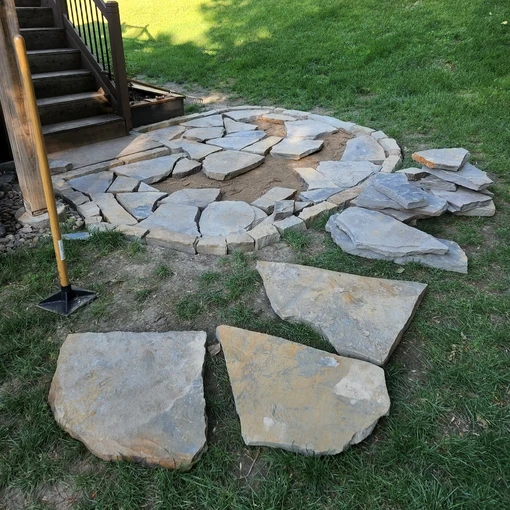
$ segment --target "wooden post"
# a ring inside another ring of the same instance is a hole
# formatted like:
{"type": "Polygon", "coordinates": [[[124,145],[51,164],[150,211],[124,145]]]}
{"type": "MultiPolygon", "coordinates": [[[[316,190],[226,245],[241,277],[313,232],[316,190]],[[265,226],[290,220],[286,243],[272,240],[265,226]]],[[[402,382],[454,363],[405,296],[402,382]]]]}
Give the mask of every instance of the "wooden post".
{"type": "Polygon", "coordinates": [[[46,206],[42,182],[36,156],[35,140],[32,127],[29,120],[18,67],[16,62],[13,37],[20,33],[14,0],[0,0],[0,75],[2,79],[2,85],[0,89],[0,99],[21,190],[26,211],[34,215],[46,212],[46,206]]]}

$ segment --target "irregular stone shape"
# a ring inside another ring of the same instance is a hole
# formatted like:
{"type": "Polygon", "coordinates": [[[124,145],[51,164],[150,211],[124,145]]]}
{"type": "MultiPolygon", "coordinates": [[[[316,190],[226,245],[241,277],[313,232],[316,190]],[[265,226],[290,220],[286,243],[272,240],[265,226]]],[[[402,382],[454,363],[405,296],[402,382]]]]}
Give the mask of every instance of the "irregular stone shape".
{"type": "Polygon", "coordinates": [[[324,142],[320,140],[298,139],[284,138],[282,141],[274,146],[271,151],[271,156],[275,158],[284,159],[298,160],[322,149],[324,142]]]}
{"type": "Polygon", "coordinates": [[[421,168],[405,168],[407,169],[397,170],[396,174],[397,173],[401,173],[406,175],[409,181],[416,181],[424,178],[428,176],[429,174],[429,170],[428,168],[425,170],[421,168]]]}
{"type": "Polygon", "coordinates": [[[454,212],[454,214],[459,216],[482,217],[490,217],[494,216],[496,212],[496,208],[494,203],[492,200],[488,205],[477,207],[473,209],[466,211],[462,212],[454,212]]]}
{"type": "Polygon", "coordinates": [[[305,222],[301,219],[295,216],[290,216],[282,220],[276,221],[272,224],[277,228],[281,235],[288,231],[305,232],[307,229],[305,222]]]}
{"type": "Polygon", "coordinates": [[[259,155],[229,150],[218,153],[212,154],[206,157],[203,162],[203,171],[208,178],[216,180],[227,180],[247,172],[259,166],[263,163],[265,158],[259,155]]]}
{"type": "Polygon", "coordinates": [[[400,147],[399,146],[395,139],[389,138],[380,138],[378,139],[373,136],[373,133],[371,133],[371,136],[382,146],[385,151],[387,155],[395,155],[399,156],[401,153],[400,147]]]}
{"type": "Polygon", "coordinates": [[[363,126],[355,125],[350,129],[351,133],[358,137],[361,136],[368,136],[372,134],[375,130],[371,128],[363,126]]]}
{"type": "Polygon", "coordinates": [[[386,155],[384,150],[378,142],[368,135],[364,135],[348,140],[344,152],[340,161],[369,161],[375,164],[380,165],[385,161],[386,155]]]}
{"type": "Polygon", "coordinates": [[[448,210],[452,212],[465,212],[478,207],[488,205],[492,199],[490,196],[477,192],[469,190],[465,188],[459,187],[456,192],[452,192],[437,190],[432,190],[432,193],[436,196],[447,200],[448,204],[448,210]]]}
{"type": "Polygon", "coordinates": [[[157,148],[132,154],[121,158],[124,164],[129,164],[141,161],[149,160],[165,156],[171,154],[171,151],[166,147],[159,147],[157,148]]]}
{"type": "Polygon", "coordinates": [[[244,234],[230,234],[226,239],[227,245],[227,249],[229,254],[236,252],[252,252],[254,249],[254,239],[246,233],[244,234]]]}
{"type": "Polygon", "coordinates": [[[49,401],[57,423],[72,436],[82,442],[95,455],[105,460],[131,460],[145,464],[173,469],[189,469],[200,457],[206,446],[206,429],[205,404],[202,373],[204,364],[206,333],[201,331],[133,333],[116,331],[108,333],[81,333],[68,335],[61,348],[49,395],[49,401]]]}
{"type": "Polygon", "coordinates": [[[54,175],[66,172],[72,169],[73,168],[73,164],[69,162],[61,160],[57,160],[49,159],[48,162],[49,162],[50,172],[53,176],[54,175]]]}
{"type": "Polygon", "coordinates": [[[89,231],[94,232],[103,232],[114,231],[120,226],[118,225],[114,225],[110,223],[106,222],[99,221],[99,222],[90,223],[88,224],[86,223],[89,230],[89,231]]]}
{"type": "Polygon", "coordinates": [[[282,137],[274,136],[270,136],[259,141],[242,149],[242,151],[251,153],[265,156],[270,152],[271,148],[282,140],[282,137]]]}
{"type": "Polygon", "coordinates": [[[162,205],[167,203],[188,205],[197,207],[202,210],[211,203],[220,199],[221,193],[221,189],[211,188],[206,188],[202,189],[184,189],[176,191],[161,201],[162,205]]]}
{"type": "Polygon", "coordinates": [[[294,206],[294,213],[297,214],[307,207],[309,207],[313,205],[313,203],[312,202],[302,201],[295,201],[294,206]]]}
{"type": "Polygon", "coordinates": [[[113,182],[114,176],[113,172],[108,171],[87,175],[69,180],[68,184],[74,189],[90,196],[91,195],[101,193],[105,193],[113,182]]]}
{"type": "Polygon", "coordinates": [[[390,138],[382,131],[375,131],[369,134],[377,141],[379,141],[386,138],[390,138]]]}
{"type": "Polygon", "coordinates": [[[485,189],[494,182],[486,175],[488,174],[469,163],[465,163],[459,170],[455,172],[433,169],[428,169],[429,173],[438,178],[464,187],[472,190],[479,191],[485,189]]]}
{"type": "Polygon", "coordinates": [[[158,189],[148,185],[146,183],[142,182],[139,184],[138,191],[141,192],[159,192],[159,190],[158,189]]]}
{"type": "Polygon", "coordinates": [[[170,141],[180,137],[187,130],[182,126],[178,125],[176,126],[171,126],[166,128],[150,131],[147,136],[151,139],[154,140],[166,145],[170,141]]]}
{"type": "Polygon", "coordinates": [[[423,283],[399,281],[365,277],[298,265],[257,261],[257,267],[273,310],[284,320],[301,322],[307,324],[327,338],[339,354],[382,365],[386,362],[410,323],[427,287],[423,283]]]}
{"type": "Polygon", "coordinates": [[[196,207],[188,205],[171,203],[166,203],[160,205],[154,213],[146,219],[140,222],[139,226],[151,230],[154,228],[162,228],[174,232],[185,234],[192,236],[200,236],[197,225],[197,222],[200,215],[200,210],[196,207]]]}
{"type": "Polygon", "coordinates": [[[115,174],[131,177],[134,179],[150,184],[156,183],[166,178],[171,174],[176,163],[183,156],[175,155],[171,155],[152,160],[139,162],[115,168],[115,174]]]}
{"type": "Polygon", "coordinates": [[[318,139],[337,132],[338,129],[328,124],[311,120],[299,120],[295,121],[285,122],[286,133],[288,138],[295,139],[318,139]]]}
{"type": "Polygon", "coordinates": [[[381,167],[367,161],[350,162],[336,161],[323,161],[318,164],[317,171],[331,180],[335,185],[341,189],[347,189],[358,185],[374,174],[378,172],[381,167]]]}
{"type": "Polygon", "coordinates": [[[278,201],[290,199],[296,193],[295,189],[279,187],[274,187],[256,200],[252,204],[252,205],[261,209],[266,213],[269,214],[273,213],[275,203],[278,201]]]}
{"type": "Polygon", "coordinates": [[[255,121],[264,115],[269,113],[272,111],[269,109],[248,109],[244,110],[239,110],[229,111],[225,113],[225,117],[227,117],[235,121],[240,122],[251,122],[255,121]]]}
{"type": "Polygon", "coordinates": [[[403,265],[412,262],[418,262],[424,266],[446,270],[466,274],[468,261],[466,255],[456,243],[441,239],[437,239],[442,243],[449,247],[448,253],[441,255],[431,254],[406,256],[396,258],[379,254],[369,250],[357,249],[347,234],[338,228],[330,221],[326,227],[327,231],[331,232],[333,241],[344,251],[349,254],[359,256],[370,259],[387,260],[403,265]]]}
{"type": "Polygon", "coordinates": [[[248,232],[248,235],[254,239],[255,245],[255,250],[259,250],[267,246],[275,243],[280,240],[280,234],[278,230],[274,225],[270,224],[266,224],[264,225],[259,225],[248,232]]]}
{"type": "Polygon", "coordinates": [[[245,131],[232,134],[225,137],[212,139],[207,141],[207,144],[218,146],[224,149],[238,151],[254,143],[259,141],[265,137],[265,132],[261,131],[245,131]]]}
{"type": "Polygon", "coordinates": [[[123,193],[132,192],[136,190],[140,184],[139,181],[130,177],[122,176],[118,176],[115,180],[110,186],[107,190],[110,193],[123,193]]]}
{"type": "Polygon", "coordinates": [[[148,229],[137,227],[139,226],[124,225],[120,225],[115,229],[122,233],[126,239],[132,241],[136,240],[140,241],[149,233],[148,229]]]}
{"type": "Polygon", "coordinates": [[[299,213],[298,218],[304,221],[307,227],[308,227],[315,221],[324,215],[332,212],[336,210],[338,206],[330,202],[325,201],[307,208],[299,213]]]}
{"type": "Polygon", "coordinates": [[[71,187],[71,189],[67,189],[59,193],[62,198],[72,206],[76,208],[81,205],[86,203],[90,201],[89,197],[78,191],[74,191],[71,187]]]}
{"type": "Polygon", "coordinates": [[[277,124],[283,124],[287,122],[298,120],[296,118],[288,115],[279,114],[273,113],[269,113],[271,114],[263,115],[261,118],[262,121],[277,124]]]}
{"type": "Polygon", "coordinates": [[[310,113],[299,110],[291,109],[275,109],[274,113],[280,113],[284,115],[288,115],[294,117],[298,119],[306,119],[309,117],[310,113]]]}
{"type": "Polygon", "coordinates": [[[239,132],[245,132],[250,131],[257,130],[257,126],[252,124],[240,122],[235,121],[226,117],[224,120],[224,126],[227,133],[228,134],[239,132]]]}
{"type": "Polygon", "coordinates": [[[211,127],[209,128],[194,128],[190,129],[183,133],[182,138],[189,140],[200,142],[204,142],[208,140],[218,138],[223,136],[224,131],[222,127],[211,127]]]}
{"type": "Polygon", "coordinates": [[[349,132],[355,125],[354,123],[348,122],[343,121],[330,116],[326,116],[314,114],[309,114],[307,118],[318,122],[329,124],[334,127],[349,132]]]}
{"type": "Polygon", "coordinates": [[[329,197],[328,196],[328,201],[333,203],[340,207],[346,207],[350,202],[358,197],[364,190],[364,186],[354,186],[356,187],[349,188],[329,197]]]}
{"type": "Polygon", "coordinates": [[[196,250],[198,254],[204,254],[217,255],[219,256],[227,254],[227,248],[226,239],[223,237],[209,237],[205,237],[199,238],[196,246],[196,250]]]}
{"type": "Polygon", "coordinates": [[[200,230],[203,236],[215,236],[226,237],[232,234],[241,234],[246,232],[251,226],[255,218],[255,214],[252,207],[245,202],[237,201],[223,201],[221,202],[213,202],[205,208],[200,219],[200,230]]]}
{"type": "Polygon", "coordinates": [[[333,188],[317,189],[300,193],[298,197],[300,200],[312,202],[314,204],[318,204],[327,200],[331,196],[336,194],[340,189],[335,187],[333,188]]]}
{"type": "Polygon", "coordinates": [[[92,226],[96,224],[104,222],[102,216],[98,215],[99,216],[92,216],[86,217],[84,218],[85,224],[85,226],[87,229],[92,226]]]}
{"type": "Polygon", "coordinates": [[[396,257],[409,255],[433,253],[438,254],[445,254],[449,248],[427,233],[406,225],[391,217],[378,212],[356,207],[350,207],[341,213],[334,216],[336,225],[348,235],[357,248],[366,249],[389,256],[396,257]]]}
{"type": "Polygon", "coordinates": [[[85,218],[93,216],[99,216],[101,213],[99,207],[93,202],[90,201],[78,206],[77,207],[77,211],[85,218]]]}
{"type": "Polygon", "coordinates": [[[176,251],[196,255],[196,250],[195,248],[197,240],[196,236],[181,233],[160,228],[151,228],[149,233],[145,238],[145,242],[149,245],[172,249],[176,251]]]}
{"type": "Polygon", "coordinates": [[[323,174],[319,172],[312,168],[294,168],[294,170],[305,183],[307,187],[307,190],[321,189],[326,188],[337,188],[336,184],[330,179],[323,174]]]}
{"type": "Polygon", "coordinates": [[[294,214],[294,200],[283,200],[275,202],[274,211],[273,213],[274,217],[274,221],[282,220],[294,214]]]}
{"type": "Polygon", "coordinates": [[[220,147],[210,146],[204,144],[186,141],[184,140],[177,143],[182,150],[189,158],[193,160],[202,161],[208,156],[214,153],[218,152],[222,150],[220,147]]]}
{"type": "Polygon", "coordinates": [[[396,202],[406,209],[413,209],[419,207],[425,207],[428,203],[428,194],[415,185],[409,182],[405,175],[397,174],[379,174],[374,176],[371,183],[377,190],[396,202]]]}
{"type": "Polygon", "coordinates": [[[142,192],[136,192],[134,193],[121,193],[117,195],[117,201],[134,217],[138,220],[143,220],[151,216],[155,208],[157,202],[166,196],[166,193],[142,192]]]}
{"type": "Polygon", "coordinates": [[[446,181],[440,178],[436,177],[432,175],[430,175],[418,181],[416,181],[416,185],[425,190],[435,190],[452,191],[456,191],[457,185],[451,182],[446,181]]]}
{"type": "Polygon", "coordinates": [[[181,124],[181,126],[196,128],[202,128],[219,127],[223,128],[223,116],[218,114],[216,115],[210,115],[210,116],[193,119],[181,124]]]}
{"type": "Polygon", "coordinates": [[[451,148],[447,149],[434,149],[417,152],[412,154],[412,159],[422,164],[431,169],[439,169],[456,171],[466,163],[470,157],[470,153],[466,150],[462,148],[451,148]]]}
{"type": "Polygon", "coordinates": [[[259,224],[265,221],[268,217],[268,215],[261,209],[257,207],[253,206],[252,206],[255,216],[255,218],[251,226],[251,228],[253,228],[259,224]]]}
{"type": "Polygon", "coordinates": [[[233,392],[237,412],[240,418],[243,440],[249,445],[276,447],[308,455],[334,455],[363,440],[371,433],[380,417],[389,414],[390,401],[385,382],[384,370],[365,362],[338,356],[277,337],[228,326],[219,326],[216,331],[217,338],[221,343],[233,392]]]}
{"type": "Polygon", "coordinates": [[[407,222],[414,220],[422,219],[439,216],[448,210],[448,205],[446,200],[431,195],[428,205],[422,208],[418,208],[407,210],[387,208],[382,209],[378,209],[378,211],[384,214],[389,215],[400,221],[407,222]]]}
{"type": "Polygon", "coordinates": [[[172,173],[172,178],[183,178],[196,173],[200,171],[202,167],[202,163],[195,160],[191,160],[186,158],[183,158],[177,162],[172,173]]]}
{"type": "Polygon", "coordinates": [[[101,210],[102,214],[107,221],[113,225],[137,225],[137,220],[132,216],[118,203],[113,194],[107,193],[98,194],[92,195],[93,200],[101,210]]]}
{"type": "Polygon", "coordinates": [[[401,156],[397,155],[391,155],[385,159],[381,168],[381,173],[392,173],[396,171],[400,166],[402,162],[401,156]]]}
{"type": "Polygon", "coordinates": [[[140,135],[135,138],[131,143],[120,152],[113,157],[120,159],[135,153],[146,151],[160,147],[162,144],[158,141],[152,139],[146,135],[140,135]]]}

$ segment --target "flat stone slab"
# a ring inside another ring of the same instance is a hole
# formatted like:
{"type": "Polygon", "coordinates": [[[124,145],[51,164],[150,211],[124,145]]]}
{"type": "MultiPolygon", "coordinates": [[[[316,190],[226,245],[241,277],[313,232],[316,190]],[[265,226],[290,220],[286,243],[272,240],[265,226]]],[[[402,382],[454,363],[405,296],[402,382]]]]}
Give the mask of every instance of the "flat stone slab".
{"type": "Polygon", "coordinates": [[[385,260],[392,261],[398,264],[403,265],[412,262],[417,262],[424,266],[466,274],[468,270],[468,260],[466,255],[457,243],[442,239],[437,239],[449,248],[447,253],[442,255],[433,254],[419,255],[413,255],[396,258],[382,255],[369,250],[357,249],[347,234],[335,226],[334,220],[327,223],[326,230],[331,233],[333,241],[345,252],[354,255],[370,259],[385,260]]]}
{"type": "Polygon", "coordinates": [[[488,174],[469,163],[465,163],[458,171],[454,172],[443,170],[431,169],[427,169],[431,175],[442,180],[459,185],[472,190],[478,191],[483,190],[494,182],[486,175],[488,174]]]}
{"type": "Polygon", "coordinates": [[[200,236],[198,229],[197,222],[200,215],[200,210],[196,207],[188,205],[170,203],[166,203],[159,206],[157,210],[150,216],[146,219],[140,222],[138,226],[151,230],[154,228],[161,228],[170,231],[193,236],[200,236]]]}
{"type": "Polygon", "coordinates": [[[428,168],[420,168],[410,167],[412,168],[407,168],[395,171],[396,173],[405,174],[409,181],[417,181],[426,177],[430,175],[428,168]]]}
{"type": "Polygon", "coordinates": [[[470,154],[468,151],[462,148],[448,148],[446,149],[433,149],[417,152],[412,154],[412,159],[425,166],[430,169],[440,169],[453,171],[457,171],[461,167],[469,160],[470,154]]]}
{"type": "Polygon", "coordinates": [[[310,120],[318,121],[319,122],[329,124],[338,129],[341,129],[348,132],[356,125],[350,122],[346,122],[336,118],[329,116],[320,115],[314,114],[310,114],[306,117],[310,120]]]}
{"type": "Polygon", "coordinates": [[[244,122],[249,123],[255,121],[264,115],[269,113],[273,110],[265,109],[247,109],[245,110],[238,110],[225,112],[225,116],[235,121],[240,122],[244,122]]]}
{"type": "Polygon", "coordinates": [[[228,150],[234,150],[238,151],[263,139],[266,136],[264,131],[246,131],[242,132],[239,132],[228,135],[222,138],[216,138],[207,141],[207,144],[218,146],[228,150]]]}
{"type": "Polygon", "coordinates": [[[271,148],[282,140],[282,137],[274,136],[270,136],[259,141],[242,149],[242,151],[265,156],[270,152],[271,148]]]}
{"type": "Polygon", "coordinates": [[[124,175],[145,183],[150,184],[156,183],[166,178],[171,174],[176,163],[183,156],[175,155],[170,155],[155,159],[125,165],[115,168],[116,175],[124,175]]]}
{"type": "Polygon", "coordinates": [[[449,182],[433,175],[429,175],[421,180],[416,181],[416,185],[425,190],[435,190],[452,191],[456,191],[457,185],[451,182],[449,182]]]}
{"type": "Polygon", "coordinates": [[[254,242],[253,238],[246,233],[242,234],[230,234],[226,239],[227,245],[227,249],[229,254],[236,252],[252,252],[254,249],[254,242]]]}
{"type": "Polygon", "coordinates": [[[189,140],[200,142],[205,142],[208,140],[218,138],[223,136],[224,131],[223,127],[210,127],[208,128],[194,128],[190,129],[183,133],[182,138],[189,140]]]}
{"type": "Polygon", "coordinates": [[[199,238],[197,243],[196,248],[198,254],[213,255],[221,256],[223,255],[227,255],[227,248],[226,239],[223,237],[213,237],[207,236],[205,237],[199,238]]]}
{"type": "Polygon", "coordinates": [[[294,213],[294,200],[283,200],[275,202],[273,216],[274,214],[274,221],[282,220],[293,215],[294,213]]]}
{"type": "Polygon", "coordinates": [[[417,186],[409,182],[406,176],[401,174],[379,174],[374,176],[371,182],[377,190],[396,202],[402,207],[406,209],[413,209],[419,207],[425,207],[428,203],[428,194],[424,192],[417,186]]]}
{"type": "Polygon", "coordinates": [[[204,392],[202,374],[204,364],[206,333],[201,331],[131,333],[118,331],[107,333],[84,333],[68,335],[61,348],[49,395],[49,401],[57,423],[73,437],[81,441],[95,455],[105,460],[131,460],[152,466],[187,470],[199,459],[206,446],[206,425],[204,392]]]}
{"type": "Polygon", "coordinates": [[[298,160],[322,149],[324,142],[320,140],[298,139],[290,138],[284,138],[281,142],[272,147],[271,154],[272,157],[282,159],[298,160]]]}
{"type": "Polygon", "coordinates": [[[492,200],[488,205],[476,207],[467,211],[462,212],[454,212],[454,215],[462,216],[479,217],[490,217],[494,216],[496,212],[496,208],[494,203],[492,200]]]}
{"type": "Polygon", "coordinates": [[[138,189],[139,192],[159,192],[159,190],[158,189],[148,185],[147,184],[142,182],[139,186],[138,189]]]}
{"type": "Polygon", "coordinates": [[[369,135],[362,135],[348,140],[344,152],[340,161],[368,161],[378,165],[382,164],[386,158],[385,151],[377,141],[369,135]]]}
{"type": "Polygon", "coordinates": [[[304,209],[299,213],[298,218],[304,221],[307,227],[324,215],[331,213],[336,210],[338,206],[328,201],[324,201],[304,209]]]}
{"type": "Polygon", "coordinates": [[[447,200],[448,204],[448,210],[452,212],[465,212],[475,208],[488,205],[492,200],[492,196],[487,195],[460,187],[455,192],[451,192],[438,190],[433,190],[432,193],[438,197],[447,200]]]}
{"type": "Polygon", "coordinates": [[[177,232],[162,228],[155,228],[151,227],[150,231],[145,238],[145,241],[148,245],[157,246],[193,255],[197,254],[196,253],[197,236],[177,232]]]}
{"type": "Polygon", "coordinates": [[[253,206],[263,210],[266,214],[270,214],[273,212],[275,203],[279,201],[286,200],[290,199],[296,192],[296,190],[291,188],[278,187],[274,187],[268,191],[252,203],[253,206]]]}
{"type": "Polygon", "coordinates": [[[170,203],[175,204],[181,204],[194,206],[200,209],[204,209],[211,203],[220,199],[222,190],[214,188],[205,188],[203,189],[184,189],[176,191],[161,201],[162,204],[170,203]]]}
{"type": "Polygon", "coordinates": [[[298,265],[258,261],[257,266],[273,310],[284,320],[299,322],[307,324],[328,339],[340,355],[356,358],[379,365],[384,365],[410,323],[426,289],[426,285],[421,283],[390,280],[364,277],[298,265]]]}
{"type": "Polygon", "coordinates": [[[286,133],[288,138],[309,139],[318,139],[337,132],[338,129],[329,124],[312,120],[297,120],[295,121],[285,122],[286,133]]]}
{"type": "Polygon", "coordinates": [[[136,190],[139,186],[140,182],[137,180],[130,177],[124,176],[118,176],[115,180],[110,186],[107,190],[110,193],[123,193],[132,192],[136,190]]]}
{"type": "Polygon", "coordinates": [[[390,401],[386,387],[384,371],[380,368],[365,362],[338,356],[277,337],[228,326],[218,326],[216,334],[222,346],[236,407],[241,423],[241,433],[246,444],[251,445],[275,447],[308,455],[335,455],[366,438],[373,430],[379,418],[389,413],[390,401]]]}
{"type": "Polygon", "coordinates": [[[258,250],[275,243],[280,240],[280,232],[274,225],[270,224],[261,224],[250,230],[249,229],[248,235],[253,238],[255,245],[255,249],[258,250]]]}
{"type": "Polygon", "coordinates": [[[186,158],[183,158],[177,162],[173,170],[172,174],[172,178],[183,178],[194,174],[199,172],[202,167],[202,163],[195,160],[191,160],[186,158]]]}
{"type": "Polygon", "coordinates": [[[223,120],[223,116],[219,114],[211,115],[190,120],[181,124],[181,126],[192,128],[202,128],[219,127],[223,128],[224,125],[223,120]]]}
{"type": "Polygon", "coordinates": [[[325,188],[337,188],[337,185],[330,179],[323,174],[319,172],[312,168],[294,168],[294,171],[298,174],[301,179],[306,185],[308,190],[320,189],[325,188]]]}
{"type": "Polygon", "coordinates": [[[70,186],[77,191],[90,195],[106,192],[114,180],[114,174],[110,171],[106,171],[75,178],[67,181],[70,186]]]}
{"type": "Polygon", "coordinates": [[[381,165],[376,165],[367,161],[321,161],[317,167],[317,171],[332,181],[338,187],[342,190],[344,190],[358,185],[376,173],[381,169],[381,165]]]}
{"type": "Polygon", "coordinates": [[[242,122],[238,122],[227,117],[224,120],[224,126],[227,133],[228,134],[239,132],[245,132],[250,131],[257,130],[257,125],[242,122]]]}
{"type": "Polygon", "coordinates": [[[111,225],[137,225],[137,220],[126,211],[117,201],[114,195],[109,193],[104,193],[102,194],[92,195],[92,199],[101,210],[102,214],[111,225]]]}
{"type": "Polygon", "coordinates": [[[262,121],[271,123],[276,124],[283,124],[287,122],[298,120],[295,117],[288,115],[273,113],[269,113],[271,114],[263,115],[261,118],[262,121]]]}
{"type": "Polygon", "coordinates": [[[135,218],[138,220],[144,220],[152,214],[158,201],[167,196],[167,193],[141,192],[137,192],[133,193],[121,193],[116,196],[117,200],[120,204],[125,209],[135,218]]]}
{"type": "Polygon", "coordinates": [[[351,207],[333,217],[336,225],[348,235],[357,248],[368,249],[381,254],[394,257],[430,253],[445,254],[449,248],[432,236],[415,228],[408,226],[393,218],[378,212],[356,207],[351,207]]]}
{"type": "Polygon", "coordinates": [[[245,202],[237,201],[224,201],[220,202],[213,202],[205,208],[200,219],[200,231],[203,236],[213,236],[226,237],[232,234],[243,234],[251,227],[255,219],[255,214],[252,207],[245,202]]]}
{"type": "Polygon", "coordinates": [[[206,157],[203,162],[203,171],[208,178],[216,180],[227,180],[247,172],[261,165],[264,161],[264,156],[242,152],[228,150],[213,154],[206,157]]]}
{"type": "Polygon", "coordinates": [[[161,143],[166,145],[166,143],[179,137],[186,131],[185,127],[181,126],[170,126],[170,127],[154,130],[148,133],[146,136],[161,143]]]}
{"type": "Polygon", "coordinates": [[[316,189],[299,193],[299,200],[311,202],[314,204],[318,204],[327,200],[332,196],[336,194],[340,191],[338,187],[326,188],[316,189]]]}
{"type": "Polygon", "coordinates": [[[209,146],[204,144],[186,141],[179,141],[178,144],[181,149],[187,154],[190,159],[199,161],[203,161],[209,155],[222,150],[220,147],[213,146],[209,146]]]}
{"type": "Polygon", "coordinates": [[[120,152],[114,153],[114,158],[120,159],[131,155],[137,153],[154,149],[163,146],[160,142],[146,135],[140,135],[133,139],[128,145],[123,148],[120,152]]]}

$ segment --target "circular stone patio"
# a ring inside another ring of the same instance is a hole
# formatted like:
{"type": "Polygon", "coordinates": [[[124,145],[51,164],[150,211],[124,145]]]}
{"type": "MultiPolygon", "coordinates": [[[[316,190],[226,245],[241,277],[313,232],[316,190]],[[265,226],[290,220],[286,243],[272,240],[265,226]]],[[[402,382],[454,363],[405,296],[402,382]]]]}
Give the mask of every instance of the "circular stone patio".
{"type": "Polygon", "coordinates": [[[334,118],[305,112],[278,108],[243,106],[205,112],[173,119],[138,129],[139,137],[115,159],[105,164],[61,174],[54,180],[56,192],[74,205],[84,218],[88,227],[102,229],[117,228],[128,236],[145,239],[147,243],[169,247],[183,252],[222,255],[235,251],[253,251],[278,241],[287,230],[303,231],[321,215],[343,207],[361,192],[360,184],[378,172],[392,173],[401,162],[402,154],[395,140],[378,131],[334,118]]]}

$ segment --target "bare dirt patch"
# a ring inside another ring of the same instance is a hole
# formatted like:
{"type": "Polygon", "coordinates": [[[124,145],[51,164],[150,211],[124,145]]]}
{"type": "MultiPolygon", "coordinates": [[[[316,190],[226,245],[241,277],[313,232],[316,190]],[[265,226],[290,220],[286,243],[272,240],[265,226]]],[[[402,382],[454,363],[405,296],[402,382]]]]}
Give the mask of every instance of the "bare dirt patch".
{"type": "MultiPolygon", "coordinates": [[[[258,168],[227,181],[218,181],[207,178],[203,172],[181,179],[175,179],[169,178],[154,186],[158,189],[169,194],[182,189],[190,188],[221,188],[223,200],[234,200],[252,202],[272,188],[277,186],[291,188],[302,192],[306,188],[294,170],[295,168],[314,167],[321,161],[339,160],[344,152],[346,143],[353,136],[340,130],[338,133],[328,136],[325,140],[323,150],[297,161],[278,159],[267,156],[265,162],[258,168]]],[[[276,124],[264,122],[258,122],[259,128],[265,130],[269,136],[285,136],[285,127],[281,124],[276,124]]]]}

